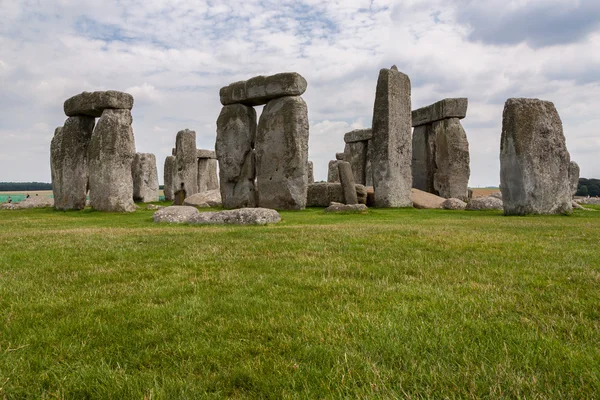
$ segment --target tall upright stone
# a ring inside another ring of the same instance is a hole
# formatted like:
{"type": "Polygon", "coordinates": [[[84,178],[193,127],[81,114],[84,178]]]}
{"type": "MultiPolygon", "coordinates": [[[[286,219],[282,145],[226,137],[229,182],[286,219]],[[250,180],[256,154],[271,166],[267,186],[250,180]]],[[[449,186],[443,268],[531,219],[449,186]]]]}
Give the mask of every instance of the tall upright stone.
{"type": "Polygon", "coordinates": [[[372,130],[372,138],[370,142],[372,149],[372,156],[371,163],[372,167],[375,202],[376,207],[408,207],[412,206],[411,193],[412,181],[411,160],[412,154],[411,131],[411,86],[409,77],[398,71],[394,65],[391,69],[384,69],[380,70],[377,86],[374,107],[372,130]]]}
{"type": "Polygon", "coordinates": [[[570,162],[569,171],[569,177],[571,189],[571,192],[572,196],[575,196],[578,190],[580,174],[580,168],[579,166],[576,162],[572,161],[570,162]]]}
{"type": "Polygon", "coordinates": [[[469,147],[466,134],[458,118],[450,118],[439,121],[433,123],[432,128],[436,142],[435,147],[435,162],[436,170],[434,176],[434,187],[435,191],[440,197],[449,198],[457,198],[467,202],[468,198],[468,183],[470,175],[470,162],[469,147]]]}
{"type": "Polygon", "coordinates": [[[64,126],[56,129],[51,144],[51,169],[54,205],[57,210],[80,210],[85,208],[88,185],[88,147],[94,128],[95,118],[87,116],[73,116],[66,119],[64,126]]]}
{"type": "Polygon", "coordinates": [[[155,155],[150,153],[136,153],[133,160],[131,169],[133,181],[133,197],[134,201],[146,202],[157,202],[159,199],[159,187],[157,167],[155,155]]]}
{"type": "Polygon", "coordinates": [[[412,162],[413,188],[415,188],[430,193],[437,194],[434,185],[434,177],[436,170],[435,150],[436,140],[436,130],[433,129],[431,124],[415,127],[413,132],[412,149],[412,162]]]}
{"type": "Polygon", "coordinates": [[[312,161],[308,161],[308,184],[310,184],[314,183],[315,179],[314,178],[314,165],[312,161]]]}
{"type": "Polygon", "coordinates": [[[505,215],[548,214],[572,213],[571,197],[572,190],[569,178],[570,156],[567,150],[561,120],[553,103],[536,99],[513,99],[507,100],[504,108],[500,155],[501,179],[501,189],[505,215]]]}
{"type": "Polygon", "coordinates": [[[176,172],[174,182],[174,192],[184,190],[186,197],[198,193],[197,180],[198,168],[197,163],[196,132],[188,129],[177,132],[176,141],[176,172]]]}
{"type": "Polygon", "coordinates": [[[350,163],[346,161],[341,161],[338,165],[339,171],[340,181],[344,195],[344,204],[351,205],[358,204],[358,200],[355,185],[354,177],[352,169],[350,163]]]}
{"type": "Polygon", "coordinates": [[[259,207],[279,209],[304,209],[306,205],[308,178],[308,149],[309,129],[307,105],[300,96],[288,96],[269,101],[264,108],[259,121],[255,146],[257,179],[258,201],[259,207]]]}
{"type": "Polygon", "coordinates": [[[339,163],[343,160],[330,160],[328,164],[328,173],[327,182],[334,183],[338,183],[340,182],[339,177],[339,171],[338,167],[339,163]]]}
{"type": "Polygon", "coordinates": [[[217,172],[217,167],[218,163],[216,159],[216,154],[214,151],[204,150],[198,150],[197,154],[198,160],[198,194],[210,190],[220,189],[219,188],[217,172]]]}
{"type": "Polygon", "coordinates": [[[255,184],[255,155],[253,149],[256,137],[257,121],[256,112],[253,107],[240,104],[231,104],[223,107],[217,121],[217,135],[215,147],[219,168],[220,191],[224,208],[234,208],[255,207],[257,203],[255,184]]]}
{"type": "Polygon", "coordinates": [[[174,180],[176,172],[176,157],[173,155],[166,157],[164,165],[164,195],[166,201],[174,201],[174,180]]]}
{"type": "Polygon", "coordinates": [[[93,132],[88,150],[89,170],[89,192],[91,205],[95,210],[121,212],[135,212],[135,205],[133,201],[133,181],[131,171],[132,162],[135,154],[135,146],[133,133],[131,111],[124,109],[105,109],[102,114],[93,132]]]}

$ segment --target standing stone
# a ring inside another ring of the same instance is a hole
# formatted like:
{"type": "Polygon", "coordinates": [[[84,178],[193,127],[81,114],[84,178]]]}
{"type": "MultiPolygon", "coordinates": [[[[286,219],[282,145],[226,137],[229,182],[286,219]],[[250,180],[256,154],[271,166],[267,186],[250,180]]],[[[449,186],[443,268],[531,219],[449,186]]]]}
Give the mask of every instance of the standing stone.
{"type": "Polygon", "coordinates": [[[468,200],[468,183],[470,175],[470,160],[468,140],[465,132],[458,118],[449,118],[433,123],[432,130],[435,137],[435,160],[436,170],[434,176],[434,189],[442,198],[457,198],[464,201],[468,200]]]}
{"type": "Polygon", "coordinates": [[[219,166],[220,189],[224,208],[256,207],[255,172],[255,156],[253,150],[256,134],[256,112],[253,107],[236,104],[223,106],[217,121],[217,135],[215,148],[219,166]]]}
{"type": "Polygon", "coordinates": [[[85,208],[88,185],[88,147],[94,128],[95,118],[86,116],[68,117],[63,127],[57,128],[51,143],[51,169],[54,205],[57,210],[80,210],[85,208]]]}
{"type": "Polygon", "coordinates": [[[560,117],[553,103],[536,99],[508,99],[504,107],[500,157],[501,173],[501,188],[505,215],[549,214],[572,213],[572,189],[569,179],[570,156],[567,150],[560,117]]]}
{"type": "Polygon", "coordinates": [[[381,69],[378,79],[374,107],[371,145],[372,147],[371,160],[376,207],[408,207],[412,206],[411,195],[412,180],[411,161],[412,154],[411,133],[411,86],[409,77],[398,71],[394,65],[391,69],[381,69]]]}
{"type": "Polygon", "coordinates": [[[256,170],[259,207],[277,209],[304,209],[306,205],[308,178],[308,149],[309,129],[307,105],[301,97],[295,96],[289,96],[269,101],[264,108],[259,121],[256,140],[256,170]]]}
{"type": "Polygon", "coordinates": [[[210,190],[219,189],[219,185],[217,173],[217,160],[213,158],[198,158],[198,193],[202,193],[210,190]]]}
{"type": "Polygon", "coordinates": [[[358,202],[354,179],[354,177],[350,163],[345,161],[338,162],[340,180],[342,188],[344,194],[344,198],[345,204],[350,205],[358,204],[358,202]]]}
{"type": "Polygon", "coordinates": [[[313,184],[315,180],[314,179],[314,165],[312,161],[308,161],[308,184],[313,184]]]}
{"type": "Polygon", "coordinates": [[[364,185],[366,182],[366,168],[367,164],[368,142],[366,141],[360,141],[358,142],[346,143],[345,148],[345,161],[349,162],[351,166],[355,181],[360,184],[364,185]]]}
{"type": "Polygon", "coordinates": [[[98,121],[91,138],[88,155],[89,163],[89,177],[90,201],[93,208],[102,211],[131,212],[135,211],[135,205],[133,201],[133,183],[131,169],[135,151],[131,112],[129,110],[105,109],[98,121]]]}
{"type": "Polygon", "coordinates": [[[164,169],[164,195],[166,201],[174,201],[174,179],[176,171],[176,156],[167,156],[165,160],[164,169]]]}
{"type": "Polygon", "coordinates": [[[328,166],[328,175],[327,182],[332,183],[338,183],[340,182],[339,177],[339,172],[338,165],[341,160],[330,160],[328,166]]]}
{"type": "Polygon", "coordinates": [[[174,191],[185,190],[187,196],[198,193],[197,180],[198,169],[197,160],[196,137],[195,131],[186,129],[177,133],[176,140],[176,172],[174,182],[174,191]]]}
{"type": "Polygon", "coordinates": [[[569,177],[571,188],[571,192],[572,196],[575,196],[578,190],[580,174],[580,168],[579,166],[576,162],[572,161],[570,162],[569,171],[569,177]]]}
{"type": "Polygon", "coordinates": [[[345,160],[345,156],[346,157],[344,152],[339,152],[334,156],[336,156],[336,160],[343,161],[345,160]]]}
{"type": "Polygon", "coordinates": [[[133,193],[133,197],[134,201],[138,201],[146,203],[151,202],[157,202],[159,199],[159,188],[158,175],[155,155],[150,153],[136,153],[132,165],[133,193]]]}
{"type": "Polygon", "coordinates": [[[436,150],[436,132],[429,123],[429,125],[422,125],[414,128],[412,143],[412,160],[413,188],[415,188],[433,194],[437,194],[434,185],[434,177],[436,169],[436,162],[435,158],[436,150]]]}

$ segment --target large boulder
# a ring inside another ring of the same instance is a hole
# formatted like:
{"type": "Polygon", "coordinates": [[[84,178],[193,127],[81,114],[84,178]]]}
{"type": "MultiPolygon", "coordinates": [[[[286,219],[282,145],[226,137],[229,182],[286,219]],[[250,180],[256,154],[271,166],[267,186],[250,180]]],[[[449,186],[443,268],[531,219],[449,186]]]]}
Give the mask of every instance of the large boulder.
{"type": "Polygon", "coordinates": [[[459,199],[455,198],[451,198],[446,200],[442,204],[442,208],[448,210],[465,210],[467,206],[467,203],[459,199]]]}
{"type": "Polygon", "coordinates": [[[411,142],[411,86],[409,77],[398,71],[394,65],[391,69],[382,69],[379,74],[374,105],[372,132],[372,138],[369,143],[370,158],[372,166],[373,184],[375,191],[375,201],[376,207],[412,207],[411,196],[412,179],[411,162],[412,147],[411,142]]]}
{"type": "Polygon", "coordinates": [[[256,112],[253,107],[237,104],[223,106],[217,121],[217,134],[215,148],[219,166],[219,173],[220,189],[224,208],[240,208],[256,206],[257,197],[255,186],[255,155],[253,150],[256,136],[256,112]]]}
{"type": "Polygon", "coordinates": [[[446,199],[427,192],[412,188],[411,192],[412,192],[411,196],[413,205],[415,208],[424,209],[437,209],[441,208],[446,199]]]}
{"type": "Polygon", "coordinates": [[[192,206],[200,208],[214,207],[218,207],[222,206],[221,194],[219,189],[215,189],[195,194],[186,198],[183,203],[184,206],[192,206]]]}
{"type": "Polygon", "coordinates": [[[196,136],[196,132],[188,129],[177,132],[176,141],[176,171],[174,179],[174,193],[184,189],[186,197],[198,192],[198,168],[197,159],[196,136]]]}
{"type": "Polygon", "coordinates": [[[329,207],[322,211],[329,213],[357,213],[364,214],[368,212],[368,207],[364,204],[344,204],[340,203],[332,202],[329,207]]]}
{"type": "Polygon", "coordinates": [[[207,212],[199,213],[191,218],[189,221],[190,224],[203,225],[219,225],[223,224],[242,225],[261,225],[272,224],[280,222],[281,218],[278,212],[272,209],[258,208],[242,208],[242,209],[219,211],[221,212],[207,212]]]}
{"type": "Polygon", "coordinates": [[[470,164],[469,146],[466,134],[458,118],[451,118],[433,123],[432,130],[437,133],[434,134],[436,142],[435,149],[435,160],[436,168],[434,176],[434,188],[436,193],[445,198],[458,198],[464,200],[468,200],[468,183],[470,175],[470,164]]]}
{"type": "MultiPolygon", "coordinates": [[[[345,203],[344,194],[341,183],[333,183],[320,182],[308,185],[307,196],[307,207],[328,207],[332,202],[341,203],[345,203]]],[[[367,190],[365,186],[358,184],[355,185],[357,198],[359,204],[366,204],[367,200],[367,190]]]]}
{"type": "Polygon", "coordinates": [[[569,178],[570,156],[567,150],[560,117],[553,103],[536,99],[509,99],[504,107],[500,157],[501,175],[501,188],[505,215],[550,214],[567,214],[571,212],[572,187],[569,178]]]}
{"type": "Polygon", "coordinates": [[[468,98],[447,98],[425,107],[412,111],[412,126],[415,127],[431,123],[445,119],[454,118],[461,119],[465,118],[468,106],[468,98]]]}
{"type": "Polygon", "coordinates": [[[493,197],[477,197],[479,198],[474,198],[469,201],[467,205],[466,210],[471,211],[499,210],[503,210],[503,201],[497,198],[493,197]]]}
{"type": "Polygon", "coordinates": [[[151,153],[136,153],[132,165],[133,193],[134,201],[145,202],[157,202],[159,199],[159,188],[158,175],[155,155],[151,153]]]}
{"type": "Polygon", "coordinates": [[[66,100],[64,104],[64,111],[67,116],[81,116],[100,117],[105,109],[120,109],[131,110],[133,106],[134,102],[133,96],[127,93],[111,90],[107,91],[85,92],[74,96],[66,100]]]}
{"type": "Polygon", "coordinates": [[[199,210],[194,207],[188,206],[171,206],[169,207],[163,208],[157,211],[153,215],[153,221],[157,223],[187,223],[191,221],[191,219],[199,214],[199,210]]]}
{"type": "Polygon", "coordinates": [[[295,96],[289,96],[269,101],[264,108],[259,121],[257,132],[255,148],[256,156],[256,180],[258,195],[258,205],[264,208],[290,210],[305,209],[308,183],[308,150],[309,128],[307,105],[301,97],[295,96]]]}
{"type": "Polygon", "coordinates": [[[289,73],[282,73],[270,76],[258,76],[245,81],[236,82],[220,89],[220,100],[223,105],[242,104],[249,106],[255,106],[267,104],[269,101],[286,96],[300,96],[306,91],[307,83],[305,79],[297,73],[293,72],[289,73]]]}

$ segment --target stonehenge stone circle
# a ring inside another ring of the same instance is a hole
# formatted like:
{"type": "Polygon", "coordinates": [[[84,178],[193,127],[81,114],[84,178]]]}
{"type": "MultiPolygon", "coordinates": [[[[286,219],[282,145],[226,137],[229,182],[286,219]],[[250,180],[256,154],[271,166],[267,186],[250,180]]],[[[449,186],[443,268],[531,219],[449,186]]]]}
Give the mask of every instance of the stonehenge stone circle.
{"type": "Polygon", "coordinates": [[[256,137],[256,168],[258,199],[258,207],[276,209],[304,209],[306,205],[308,178],[308,149],[309,129],[307,105],[300,96],[288,96],[269,101],[264,108],[259,121],[256,137]]]}
{"type": "Polygon", "coordinates": [[[267,104],[269,101],[287,96],[300,96],[307,90],[307,82],[300,74],[293,73],[282,73],[270,76],[258,76],[245,81],[236,82],[220,89],[220,100],[223,106],[233,104],[241,104],[249,106],[255,106],[267,104]]]}
{"type": "Polygon", "coordinates": [[[66,119],[63,127],[56,128],[51,144],[51,165],[52,185],[54,200],[54,207],[58,210],[80,210],[85,208],[87,195],[89,170],[88,163],[88,149],[94,128],[95,118],[86,116],[73,116],[66,119]]]}
{"type": "Polygon", "coordinates": [[[83,116],[100,117],[105,109],[122,109],[131,110],[134,103],[133,97],[127,93],[110,90],[109,91],[89,92],[84,92],[67,99],[64,104],[64,111],[67,116],[83,116]]]}
{"type": "Polygon", "coordinates": [[[178,131],[176,138],[176,173],[174,179],[174,185],[173,187],[174,193],[184,189],[186,196],[183,197],[189,196],[198,192],[198,168],[196,142],[196,132],[188,129],[178,131]]]}
{"type": "Polygon", "coordinates": [[[219,166],[220,190],[224,208],[236,208],[255,207],[257,203],[255,183],[255,155],[253,150],[256,136],[257,122],[256,112],[253,107],[237,104],[223,106],[217,121],[217,134],[215,148],[219,166]]]}
{"type": "Polygon", "coordinates": [[[579,181],[580,175],[580,168],[579,166],[576,162],[572,161],[570,162],[569,171],[569,176],[571,188],[571,192],[572,196],[575,196],[578,190],[579,181]]]}
{"type": "Polygon", "coordinates": [[[553,103],[536,99],[512,98],[505,103],[503,118],[500,158],[501,176],[501,188],[505,215],[550,214],[567,214],[572,212],[572,186],[569,178],[570,156],[567,150],[561,120],[553,103]]]}
{"type": "Polygon", "coordinates": [[[411,194],[412,181],[411,158],[412,149],[411,142],[411,86],[409,77],[398,71],[394,65],[391,69],[384,69],[380,70],[377,86],[374,106],[372,130],[372,138],[370,142],[371,162],[375,195],[375,205],[382,208],[393,207],[412,207],[411,194]]]}
{"type": "Polygon", "coordinates": [[[350,163],[345,161],[340,161],[338,165],[340,181],[342,186],[342,190],[344,195],[344,204],[351,205],[358,204],[358,200],[356,192],[355,185],[354,177],[350,163]]]}
{"type": "Polygon", "coordinates": [[[136,153],[133,160],[131,169],[133,182],[133,197],[134,201],[146,202],[157,202],[159,199],[159,187],[157,167],[155,155],[150,153],[136,153]]]}
{"type": "Polygon", "coordinates": [[[166,201],[174,201],[174,178],[176,171],[176,158],[173,154],[172,156],[167,156],[165,160],[164,167],[164,195],[166,201]]]}
{"type": "Polygon", "coordinates": [[[133,133],[131,112],[126,109],[105,109],[102,114],[92,134],[88,152],[89,170],[89,192],[91,205],[94,209],[104,211],[129,212],[135,211],[135,205],[133,201],[133,183],[131,171],[132,162],[135,154],[135,146],[133,133]]]}

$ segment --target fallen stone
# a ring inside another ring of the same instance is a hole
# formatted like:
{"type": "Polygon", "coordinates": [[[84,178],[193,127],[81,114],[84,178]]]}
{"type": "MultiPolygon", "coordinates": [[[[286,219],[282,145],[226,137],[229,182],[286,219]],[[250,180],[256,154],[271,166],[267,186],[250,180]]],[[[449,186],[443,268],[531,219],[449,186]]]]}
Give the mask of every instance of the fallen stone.
{"type": "Polygon", "coordinates": [[[136,153],[133,160],[132,165],[133,195],[134,201],[147,203],[148,202],[157,202],[159,199],[159,188],[158,175],[155,155],[150,153],[136,153]]]}
{"type": "Polygon", "coordinates": [[[415,127],[431,123],[445,119],[454,118],[462,119],[465,118],[468,106],[468,98],[447,98],[425,107],[412,111],[412,126],[415,127]]]}
{"type": "Polygon", "coordinates": [[[591,198],[587,198],[581,199],[580,203],[586,205],[584,204],[595,205],[600,205],[600,198],[595,198],[589,197],[591,198]]]}
{"type": "Polygon", "coordinates": [[[196,155],[198,159],[216,159],[216,152],[211,150],[201,149],[197,149],[196,152],[197,152],[196,155]]]}
{"type": "Polygon", "coordinates": [[[470,176],[470,163],[469,146],[466,134],[458,118],[451,118],[433,123],[432,128],[436,140],[435,149],[435,163],[436,167],[434,175],[434,192],[445,198],[458,198],[464,200],[468,200],[468,184],[470,176]]]}
{"type": "Polygon", "coordinates": [[[412,202],[414,207],[420,209],[437,209],[441,208],[446,199],[435,195],[430,193],[425,192],[418,189],[413,188],[411,191],[412,202]]]}
{"type": "Polygon", "coordinates": [[[174,180],[174,191],[185,190],[187,197],[198,192],[198,167],[196,141],[196,132],[188,129],[177,132],[176,141],[176,172],[174,180]]]}
{"type": "Polygon", "coordinates": [[[219,211],[221,212],[207,212],[199,213],[191,218],[189,222],[191,224],[202,225],[219,225],[223,224],[244,225],[264,225],[277,223],[281,221],[281,217],[277,211],[272,209],[258,208],[242,208],[242,209],[219,211]]]}
{"type": "Polygon", "coordinates": [[[358,204],[354,178],[351,166],[349,162],[343,161],[339,161],[338,165],[340,180],[342,186],[342,190],[344,195],[344,204],[351,205],[358,204]]]}
{"type": "Polygon", "coordinates": [[[167,201],[174,201],[174,182],[176,171],[176,156],[167,156],[165,160],[164,169],[164,189],[163,189],[166,202],[167,201]]]}
{"type": "Polygon", "coordinates": [[[498,210],[503,210],[503,201],[497,198],[491,197],[477,197],[479,198],[474,198],[469,201],[467,205],[466,210],[471,211],[498,210]]]}
{"type": "Polygon", "coordinates": [[[200,208],[215,207],[221,207],[222,205],[221,194],[219,189],[214,189],[192,195],[185,199],[183,203],[184,206],[192,206],[200,208]]]}
{"type": "Polygon", "coordinates": [[[52,198],[41,196],[33,196],[16,203],[5,203],[1,205],[1,209],[14,210],[24,209],[41,208],[54,207],[54,201],[52,198]]]}
{"type": "Polygon", "coordinates": [[[371,140],[373,133],[371,128],[367,129],[359,129],[349,132],[344,135],[344,139],[345,143],[353,143],[358,142],[367,141],[371,140]]]}
{"type": "MultiPolygon", "coordinates": [[[[344,203],[345,201],[341,183],[333,183],[320,182],[308,185],[307,196],[307,207],[327,207],[332,202],[344,203]]],[[[355,187],[359,204],[365,204],[367,200],[367,188],[362,185],[356,184],[355,187]]]]}
{"type": "Polygon", "coordinates": [[[363,204],[345,204],[333,202],[323,211],[329,213],[357,213],[364,214],[368,212],[367,206],[363,204]]]}
{"type": "Polygon", "coordinates": [[[448,210],[465,210],[467,206],[467,203],[459,199],[455,198],[451,198],[446,200],[442,204],[442,208],[448,210]]]}
{"type": "Polygon", "coordinates": [[[198,210],[194,207],[188,206],[168,206],[170,207],[163,208],[157,211],[153,214],[153,221],[157,223],[189,223],[192,218],[200,214],[198,210]]]}
{"type": "Polygon", "coordinates": [[[571,191],[572,197],[573,195],[574,197],[578,190],[579,181],[580,173],[580,169],[579,165],[575,162],[571,160],[569,167],[569,176],[571,191]]]}
{"type": "Polygon", "coordinates": [[[105,109],[120,109],[131,110],[133,106],[134,102],[133,96],[127,93],[111,90],[107,91],[85,92],[74,96],[66,100],[64,104],[64,111],[66,115],[70,117],[75,116],[81,116],[100,117],[105,109]]]}
{"type": "Polygon", "coordinates": [[[220,89],[220,100],[223,105],[228,105],[240,103],[249,106],[255,106],[267,104],[269,101],[286,96],[300,96],[306,91],[307,83],[305,79],[297,73],[293,72],[289,73],[282,73],[270,76],[258,76],[245,81],[236,82],[224,87],[220,89]]]}
{"type": "Polygon", "coordinates": [[[572,190],[569,178],[570,156],[567,150],[560,118],[553,103],[536,99],[508,99],[504,107],[500,157],[501,187],[505,215],[550,214],[569,214],[572,210],[572,190]]]}

